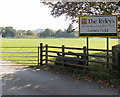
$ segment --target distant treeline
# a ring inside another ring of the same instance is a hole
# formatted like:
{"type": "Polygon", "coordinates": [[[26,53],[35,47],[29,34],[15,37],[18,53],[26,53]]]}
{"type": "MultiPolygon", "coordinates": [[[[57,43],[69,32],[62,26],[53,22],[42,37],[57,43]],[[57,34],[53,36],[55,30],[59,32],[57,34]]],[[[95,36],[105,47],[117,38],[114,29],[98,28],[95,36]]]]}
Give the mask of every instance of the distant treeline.
{"type": "Polygon", "coordinates": [[[76,38],[78,35],[77,36],[78,32],[74,31],[73,32],[66,30],[63,31],[60,29],[56,31],[57,30],[54,30],[47,28],[43,31],[41,31],[37,33],[31,30],[26,30],[28,31],[24,30],[17,30],[10,26],[8,27],[0,27],[0,35],[1,33],[2,37],[6,37],[6,38],[10,37],[15,38],[30,38],[28,37],[35,38],[62,38],[60,37],[67,38],[76,38]]]}

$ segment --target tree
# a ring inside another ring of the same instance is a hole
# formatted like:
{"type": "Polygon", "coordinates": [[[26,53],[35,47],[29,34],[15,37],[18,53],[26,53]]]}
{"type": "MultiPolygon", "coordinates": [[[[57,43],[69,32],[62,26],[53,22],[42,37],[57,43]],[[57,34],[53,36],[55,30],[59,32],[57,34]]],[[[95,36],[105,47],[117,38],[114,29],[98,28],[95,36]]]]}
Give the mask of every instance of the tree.
{"type": "Polygon", "coordinates": [[[33,31],[29,30],[26,32],[26,35],[34,36],[35,34],[33,31]]]}
{"type": "Polygon", "coordinates": [[[16,36],[14,37],[19,38],[27,36],[26,35],[26,31],[24,30],[17,30],[16,32],[16,36]]]}
{"type": "MultiPolygon", "coordinates": [[[[65,18],[70,18],[72,21],[72,23],[77,22],[78,22],[78,15],[98,15],[113,14],[119,14],[120,16],[120,2],[59,2],[55,3],[49,2],[44,2],[42,3],[50,7],[51,9],[52,7],[51,14],[52,16],[57,17],[58,17],[64,14],[67,17],[65,18]]],[[[120,18],[119,16],[119,20],[120,22],[120,18]]],[[[119,26],[120,28],[120,23],[119,26]]]]}
{"type": "Polygon", "coordinates": [[[3,27],[0,27],[0,35],[2,35],[5,31],[3,27]]]}
{"type": "Polygon", "coordinates": [[[75,33],[71,33],[70,31],[69,34],[67,30],[64,30],[62,36],[62,37],[69,38],[74,38],[75,37],[75,33]]]}
{"type": "Polygon", "coordinates": [[[69,33],[73,33],[75,30],[72,24],[69,24],[69,25],[66,31],[69,33]]]}
{"type": "Polygon", "coordinates": [[[48,29],[45,29],[44,33],[47,37],[51,37],[54,31],[52,29],[46,28],[48,29]]]}
{"type": "Polygon", "coordinates": [[[3,34],[2,32],[2,37],[14,37],[16,32],[15,28],[14,30],[13,27],[5,27],[4,30],[3,34]]]}
{"type": "Polygon", "coordinates": [[[45,32],[39,32],[37,36],[40,37],[46,38],[45,37],[47,36],[43,33],[45,32]]]}
{"type": "Polygon", "coordinates": [[[54,37],[55,31],[51,29],[47,28],[42,32],[39,32],[38,35],[38,37],[45,37],[43,38],[50,37],[54,37]]]}
{"type": "Polygon", "coordinates": [[[16,33],[17,36],[21,35],[25,35],[26,33],[26,31],[24,30],[17,30],[16,33]]]}
{"type": "Polygon", "coordinates": [[[61,37],[63,33],[61,29],[60,29],[56,31],[55,36],[56,37],[61,37]]]}

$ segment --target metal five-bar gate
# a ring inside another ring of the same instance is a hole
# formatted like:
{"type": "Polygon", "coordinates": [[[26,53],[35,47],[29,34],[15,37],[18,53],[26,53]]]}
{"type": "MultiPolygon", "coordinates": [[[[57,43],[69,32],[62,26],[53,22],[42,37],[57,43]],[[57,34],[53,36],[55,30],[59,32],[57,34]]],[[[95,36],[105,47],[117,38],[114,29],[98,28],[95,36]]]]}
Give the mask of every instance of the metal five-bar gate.
{"type": "Polygon", "coordinates": [[[40,63],[39,60],[40,59],[39,56],[40,52],[39,51],[39,47],[0,47],[0,59],[3,61],[0,61],[0,64],[5,65],[3,66],[8,65],[12,65],[10,64],[14,65],[17,64],[18,65],[19,63],[19,67],[21,65],[38,65],[40,63]],[[3,62],[4,60],[4,64],[2,64],[3,62]]]}

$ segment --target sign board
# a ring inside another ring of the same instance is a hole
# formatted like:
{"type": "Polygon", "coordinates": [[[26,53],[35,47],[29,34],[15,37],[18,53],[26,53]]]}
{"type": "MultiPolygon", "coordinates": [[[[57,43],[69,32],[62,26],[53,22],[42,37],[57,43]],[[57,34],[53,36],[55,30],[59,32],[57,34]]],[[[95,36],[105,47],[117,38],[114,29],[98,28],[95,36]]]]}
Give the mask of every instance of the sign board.
{"type": "Polygon", "coordinates": [[[82,37],[117,37],[118,35],[118,19],[117,15],[91,15],[87,16],[79,16],[79,36],[82,37]]]}

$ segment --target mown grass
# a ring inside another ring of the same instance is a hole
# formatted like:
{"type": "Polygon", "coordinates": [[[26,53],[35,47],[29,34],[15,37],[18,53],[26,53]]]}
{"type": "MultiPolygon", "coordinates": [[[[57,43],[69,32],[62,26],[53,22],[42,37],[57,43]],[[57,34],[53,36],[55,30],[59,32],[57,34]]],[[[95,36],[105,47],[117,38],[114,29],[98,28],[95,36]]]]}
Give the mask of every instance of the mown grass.
{"type": "MultiPolygon", "coordinates": [[[[50,45],[59,46],[63,45],[73,47],[80,47],[80,48],[84,46],[86,46],[86,39],[84,38],[70,38],[72,39],[66,38],[59,38],[47,39],[43,38],[39,39],[12,39],[8,38],[8,39],[3,38],[2,40],[1,38],[2,44],[2,46],[5,47],[5,46],[9,47],[13,46],[17,47],[16,46],[20,47],[18,46],[34,46],[32,47],[37,46],[39,46],[40,43],[48,44],[50,45]]],[[[89,47],[92,48],[106,49],[106,38],[90,38],[89,41],[89,47]]],[[[111,39],[109,40],[110,48],[109,48],[110,50],[112,46],[118,44],[118,39],[111,39]]]]}
{"type": "MultiPolygon", "coordinates": [[[[0,40],[2,41],[2,47],[37,47],[41,44],[39,43],[47,44],[53,46],[60,46],[64,45],[70,47],[74,47],[83,48],[81,47],[86,46],[86,38],[71,38],[73,39],[67,38],[61,38],[45,39],[20,39],[4,38],[0,40]]],[[[89,41],[89,48],[93,48],[106,49],[106,39],[104,38],[90,38],[89,41]]],[[[39,50],[36,48],[4,48],[0,50],[3,52],[36,52],[39,50]]],[[[37,53],[2,53],[1,57],[2,56],[37,56],[37,53]]],[[[11,60],[37,60],[37,57],[30,57],[32,58],[24,57],[17,58],[15,57],[3,57],[4,59],[11,60]]],[[[118,40],[116,39],[110,39],[109,42],[110,42],[109,48],[110,50],[112,46],[118,44],[118,40]]],[[[84,51],[72,50],[74,52],[82,52],[84,51]]],[[[36,61],[28,61],[31,63],[36,63],[36,61]]],[[[50,49],[48,50],[56,51],[56,49],[50,49]]],[[[20,61],[18,62],[25,63],[25,61],[24,61],[20,61]]],[[[97,53],[92,51],[91,51],[90,53],[97,53]]],[[[61,51],[59,48],[58,51],[61,51]]],[[[70,50],[65,50],[68,51],[72,51],[70,50]]],[[[14,61],[17,62],[19,61],[14,61]]]]}

